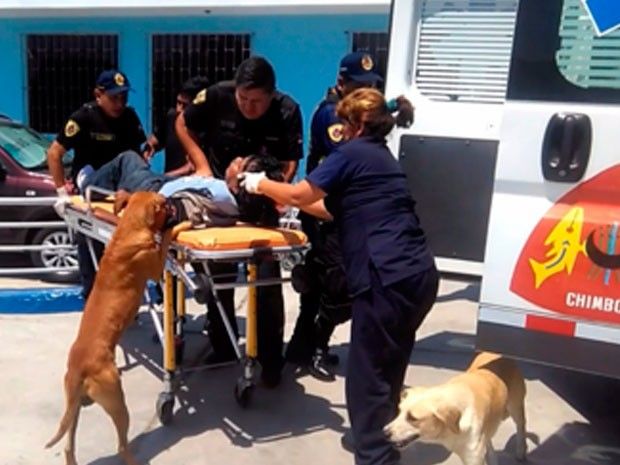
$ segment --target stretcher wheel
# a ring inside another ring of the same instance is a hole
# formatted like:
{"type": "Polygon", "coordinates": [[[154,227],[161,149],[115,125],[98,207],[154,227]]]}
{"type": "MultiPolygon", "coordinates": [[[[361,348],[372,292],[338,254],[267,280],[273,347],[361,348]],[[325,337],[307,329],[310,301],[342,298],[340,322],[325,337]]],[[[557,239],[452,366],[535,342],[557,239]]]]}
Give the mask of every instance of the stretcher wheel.
{"type": "Polygon", "coordinates": [[[254,386],[252,382],[243,378],[239,378],[236,384],[234,392],[235,398],[239,406],[243,408],[247,408],[250,402],[254,386]]]}
{"type": "Polygon", "coordinates": [[[171,423],[173,416],[174,401],[174,397],[171,393],[165,392],[161,392],[158,397],[156,405],[156,409],[157,415],[162,425],[167,425],[171,423]]]}

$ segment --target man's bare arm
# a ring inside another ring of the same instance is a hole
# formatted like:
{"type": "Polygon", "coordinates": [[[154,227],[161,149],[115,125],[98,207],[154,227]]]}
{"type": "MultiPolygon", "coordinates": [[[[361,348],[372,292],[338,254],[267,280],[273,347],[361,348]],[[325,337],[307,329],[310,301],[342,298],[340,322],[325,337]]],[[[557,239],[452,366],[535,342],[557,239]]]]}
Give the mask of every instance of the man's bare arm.
{"type": "Polygon", "coordinates": [[[165,175],[175,177],[190,175],[193,171],[194,168],[192,164],[188,161],[185,164],[180,167],[173,170],[171,170],[165,173],[165,175]]]}
{"type": "Polygon", "coordinates": [[[185,150],[190,161],[196,169],[195,174],[205,176],[214,176],[206,156],[197,142],[194,134],[186,127],[184,114],[182,112],[177,118],[175,124],[175,129],[178,137],[185,150]]]}
{"type": "Polygon", "coordinates": [[[285,161],[287,162],[283,162],[283,173],[284,179],[286,182],[290,182],[294,176],[298,165],[298,161],[285,161]]]}
{"type": "Polygon", "coordinates": [[[61,144],[54,140],[48,148],[47,153],[47,159],[49,170],[57,189],[65,186],[64,170],[62,160],[66,150],[61,144]]]}

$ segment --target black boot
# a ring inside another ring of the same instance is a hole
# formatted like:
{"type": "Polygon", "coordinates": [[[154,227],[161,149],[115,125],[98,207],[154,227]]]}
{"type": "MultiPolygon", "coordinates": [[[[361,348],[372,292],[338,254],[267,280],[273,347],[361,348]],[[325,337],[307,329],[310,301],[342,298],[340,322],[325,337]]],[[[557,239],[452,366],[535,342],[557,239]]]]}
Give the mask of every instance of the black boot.
{"type": "Polygon", "coordinates": [[[336,354],[330,353],[328,350],[325,354],[326,361],[328,365],[335,366],[339,365],[340,360],[339,356],[336,354]]]}
{"type": "Polygon", "coordinates": [[[335,380],[335,374],[331,371],[328,360],[328,355],[327,351],[321,349],[317,349],[308,368],[309,373],[314,377],[319,380],[327,382],[331,382],[335,380]]]}

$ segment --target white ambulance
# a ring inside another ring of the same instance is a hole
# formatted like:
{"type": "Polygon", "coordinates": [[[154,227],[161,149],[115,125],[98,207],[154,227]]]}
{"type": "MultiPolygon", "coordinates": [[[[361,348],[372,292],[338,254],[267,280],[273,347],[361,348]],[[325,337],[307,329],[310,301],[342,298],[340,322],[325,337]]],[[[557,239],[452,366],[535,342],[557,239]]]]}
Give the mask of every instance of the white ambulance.
{"type": "Polygon", "coordinates": [[[521,358],[620,378],[620,245],[620,28],[620,2],[612,0],[394,0],[386,94],[406,93],[416,104],[416,123],[410,131],[397,133],[392,143],[410,179],[420,214],[442,270],[483,274],[476,346],[521,358]]]}

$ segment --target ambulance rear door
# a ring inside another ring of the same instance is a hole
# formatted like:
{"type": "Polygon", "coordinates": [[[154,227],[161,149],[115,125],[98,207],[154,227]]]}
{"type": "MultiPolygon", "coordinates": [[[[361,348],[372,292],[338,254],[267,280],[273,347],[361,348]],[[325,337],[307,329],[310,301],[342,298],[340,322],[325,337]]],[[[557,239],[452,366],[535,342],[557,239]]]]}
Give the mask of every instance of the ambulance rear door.
{"type": "Polygon", "coordinates": [[[409,129],[393,131],[390,146],[407,175],[420,220],[441,271],[480,276],[482,272],[490,206],[492,196],[500,123],[505,96],[517,0],[393,0],[392,7],[389,53],[385,92],[391,98],[404,94],[415,104],[415,122],[409,129]]]}
{"type": "Polygon", "coordinates": [[[612,376],[620,377],[620,266],[620,29],[620,8],[616,3],[585,0],[519,0],[504,115],[502,121],[485,259],[477,335],[477,347],[539,362],[612,376]]]}

